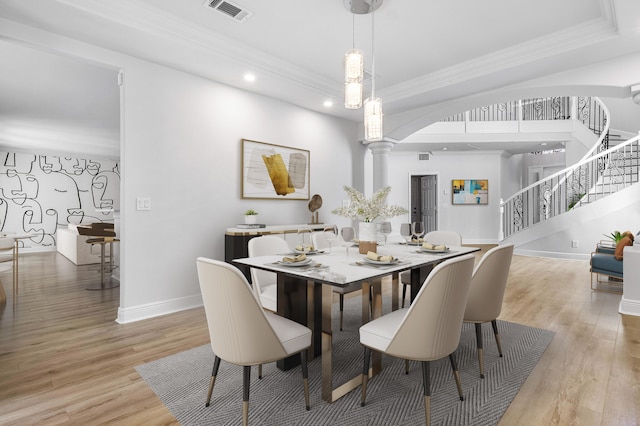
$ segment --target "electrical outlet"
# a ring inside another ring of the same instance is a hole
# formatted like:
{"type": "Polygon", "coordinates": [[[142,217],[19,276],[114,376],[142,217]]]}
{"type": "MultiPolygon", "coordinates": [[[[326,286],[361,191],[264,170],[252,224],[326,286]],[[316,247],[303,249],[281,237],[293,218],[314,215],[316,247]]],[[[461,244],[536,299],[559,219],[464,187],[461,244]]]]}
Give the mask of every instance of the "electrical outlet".
{"type": "Polygon", "coordinates": [[[579,243],[578,240],[572,240],[571,244],[572,246],[572,248],[577,248],[579,247],[579,243]]]}

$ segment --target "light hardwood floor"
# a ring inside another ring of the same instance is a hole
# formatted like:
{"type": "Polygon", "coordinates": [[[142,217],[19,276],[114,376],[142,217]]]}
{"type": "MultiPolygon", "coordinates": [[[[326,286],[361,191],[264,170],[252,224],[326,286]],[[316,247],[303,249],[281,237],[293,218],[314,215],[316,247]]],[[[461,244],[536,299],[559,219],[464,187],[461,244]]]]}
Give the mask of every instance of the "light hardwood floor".
{"type": "MultiPolygon", "coordinates": [[[[11,272],[0,275],[7,293],[7,302],[0,309],[0,425],[55,424],[177,424],[175,419],[134,370],[137,365],[208,343],[208,335],[203,309],[196,309],[125,325],[115,323],[119,299],[119,289],[96,292],[83,290],[86,284],[99,279],[94,266],[76,266],[56,253],[23,255],[20,271],[20,295],[14,300],[10,290],[11,272]]],[[[514,256],[501,319],[556,331],[555,337],[502,419],[499,425],[640,425],[640,318],[623,316],[617,312],[620,295],[592,292],[589,287],[588,262],[533,258],[514,256]]],[[[485,351],[495,350],[494,342],[487,342],[485,351]]]]}

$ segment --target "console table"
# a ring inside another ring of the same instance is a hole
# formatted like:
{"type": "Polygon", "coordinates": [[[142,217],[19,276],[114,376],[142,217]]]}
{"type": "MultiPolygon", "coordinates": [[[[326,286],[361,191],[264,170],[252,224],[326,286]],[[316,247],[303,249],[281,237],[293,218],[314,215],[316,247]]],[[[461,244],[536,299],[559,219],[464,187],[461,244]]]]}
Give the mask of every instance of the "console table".
{"type": "MultiPolygon", "coordinates": [[[[300,229],[307,229],[313,232],[322,230],[328,226],[334,226],[331,224],[322,224],[304,224],[282,225],[272,225],[261,228],[236,228],[238,227],[227,228],[225,235],[225,261],[229,263],[234,259],[248,257],[248,241],[254,237],[266,235],[273,235],[281,237],[287,241],[291,247],[295,247],[296,243],[296,235],[300,229]]],[[[250,268],[247,266],[236,265],[241,270],[249,282],[251,282],[250,273],[250,268]]]]}

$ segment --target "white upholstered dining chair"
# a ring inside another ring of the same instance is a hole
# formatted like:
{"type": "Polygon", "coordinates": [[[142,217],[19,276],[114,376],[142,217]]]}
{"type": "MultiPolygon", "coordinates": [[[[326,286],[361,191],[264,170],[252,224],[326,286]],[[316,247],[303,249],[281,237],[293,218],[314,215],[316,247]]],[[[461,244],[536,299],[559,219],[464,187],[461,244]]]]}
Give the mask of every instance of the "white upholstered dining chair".
{"type": "Polygon", "coordinates": [[[503,356],[497,324],[497,317],[500,315],[514,248],[514,244],[507,244],[492,248],[485,253],[474,270],[468,299],[463,321],[475,324],[478,358],[479,362],[480,376],[484,379],[484,360],[482,330],[482,324],[491,321],[498,350],[499,356],[503,356]]]}
{"type": "Polygon", "coordinates": [[[369,371],[369,361],[372,350],[407,360],[421,361],[426,424],[430,424],[430,362],[449,356],[460,398],[464,400],[454,352],[459,344],[462,325],[475,259],[474,255],[465,255],[442,262],[435,267],[424,283],[410,307],[394,311],[360,327],[360,341],[364,348],[364,364],[362,378],[362,387],[361,406],[365,405],[369,371]]]}
{"type": "MultiPolygon", "coordinates": [[[[432,231],[424,235],[423,240],[426,242],[436,245],[457,246],[462,246],[462,237],[458,232],[452,231],[432,231]]],[[[401,306],[404,307],[405,303],[407,287],[411,284],[410,272],[407,271],[400,274],[400,278],[403,285],[401,306]]]]}
{"type": "Polygon", "coordinates": [[[264,310],[245,277],[235,266],[220,261],[199,257],[197,261],[197,270],[214,358],[214,363],[206,403],[209,406],[221,359],[243,367],[243,425],[247,425],[249,416],[249,391],[251,366],[277,361],[300,353],[306,409],[310,409],[306,350],[310,347],[312,332],[309,328],[288,319],[264,310]]]}
{"type": "MultiPolygon", "coordinates": [[[[263,307],[273,312],[277,312],[277,276],[275,273],[254,268],[250,269],[253,288],[257,295],[263,307]]],[[[253,238],[248,242],[248,256],[252,257],[281,254],[284,255],[290,252],[291,250],[287,242],[282,238],[274,236],[266,235],[253,238]]]]}

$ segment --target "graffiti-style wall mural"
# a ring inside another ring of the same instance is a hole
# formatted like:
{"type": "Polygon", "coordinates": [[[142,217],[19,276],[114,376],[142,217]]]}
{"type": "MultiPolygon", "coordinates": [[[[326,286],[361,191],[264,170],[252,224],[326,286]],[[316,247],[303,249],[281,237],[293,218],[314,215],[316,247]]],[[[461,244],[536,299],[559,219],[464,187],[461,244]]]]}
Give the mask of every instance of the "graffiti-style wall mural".
{"type": "Polygon", "coordinates": [[[118,162],[111,160],[84,159],[69,157],[20,153],[0,152],[0,232],[28,233],[35,234],[33,238],[20,240],[26,248],[51,247],[56,245],[56,231],[59,226],[66,226],[71,223],[76,224],[113,221],[113,211],[119,211],[120,175],[118,162]]]}

